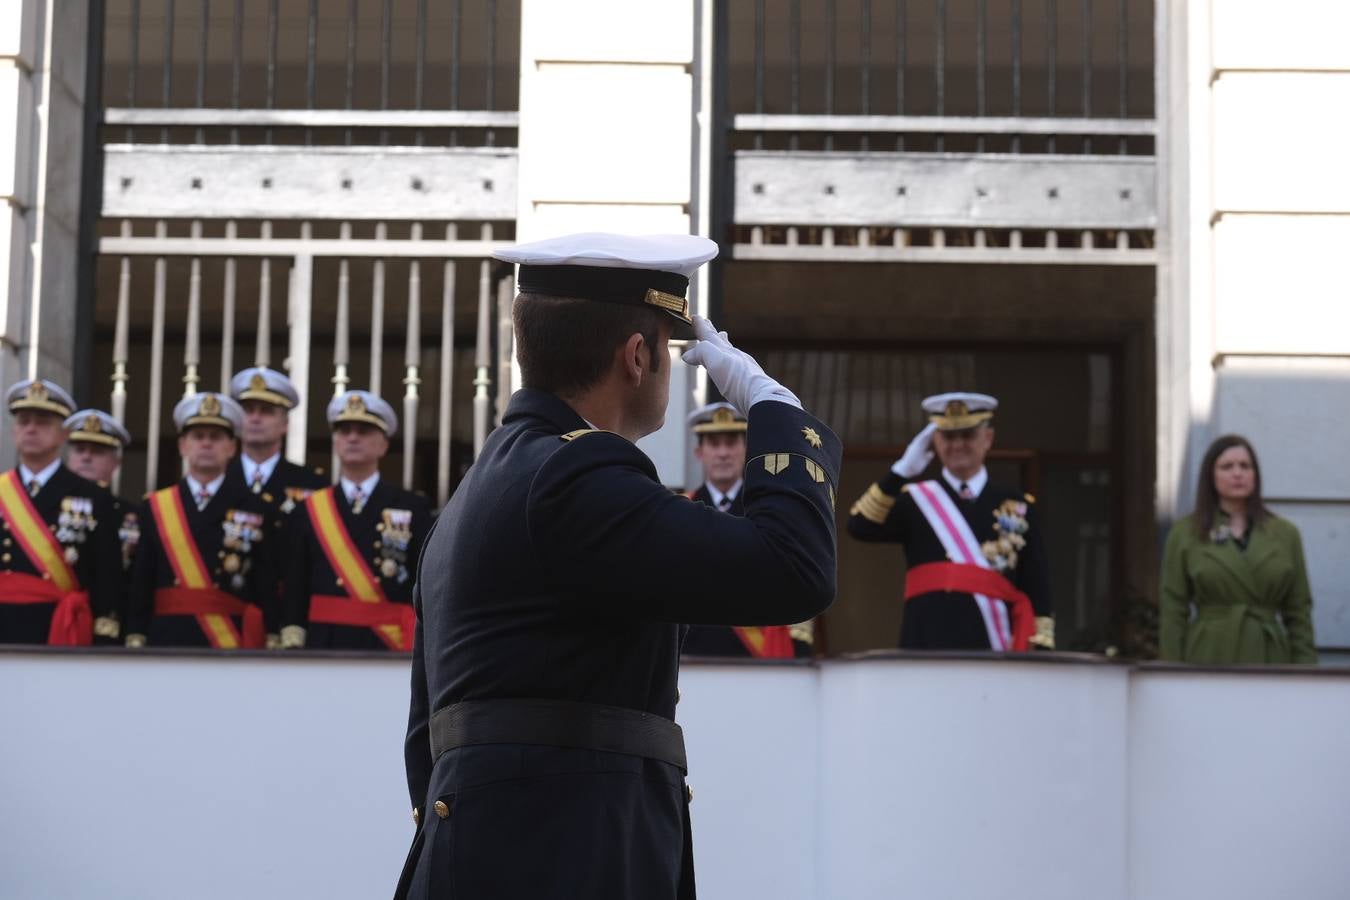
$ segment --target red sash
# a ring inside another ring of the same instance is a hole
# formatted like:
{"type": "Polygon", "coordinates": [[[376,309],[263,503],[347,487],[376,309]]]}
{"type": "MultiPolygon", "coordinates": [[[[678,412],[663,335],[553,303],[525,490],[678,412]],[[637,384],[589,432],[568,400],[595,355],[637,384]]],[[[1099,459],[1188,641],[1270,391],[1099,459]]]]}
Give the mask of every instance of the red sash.
{"type": "Polygon", "coordinates": [[[348,596],[312,595],[310,599],[310,622],[368,627],[392,650],[411,652],[414,636],[415,616],[411,604],[392,604],[383,592],[378,579],[367,565],[340,516],[332,486],[311,493],[305,502],[312,527],[330,565],[348,596]]]}
{"type": "Polygon", "coordinates": [[[935,562],[918,565],[908,570],[905,583],[905,601],[930,592],[952,592],[984,595],[994,600],[1000,600],[1009,603],[1014,652],[1030,650],[1029,640],[1036,632],[1034,608],[1028,596],[1009,582],[1001,573],[975,565],[950,562],[935,562]]]}
{"type": "Polygon", "coordinates": [[[0,584],[0,603],[56,603],[48,636],[48,644],[86,646],[92,644],[92,616],[87,592],[83,591],[73,570],[65,559],[64,549],[38,513],[14,468],[0,475],[0,513],[33,566],[43,577],[17,573],[5,573],[5,583],[0,584]]]}
{"type": "Polygon", "coordinates": [[[745,626],[734,626],[733,631],[754,658],[793,658],[795,654],[791,639],[790,628],[786,626],[765,626],[761,627],[745,626]]]}
{"type": "Polygon", "coordinates": [[[219,649],[262,649],[265,645],[265,625],[261,608],[215,588],[195,588],[167,587],[156,589],[154,597],[154,611],[156,615],[194,616],[213,647],[219,649]],[[236,616],[242,618],[242,630],[236,627],[231,617],[236,616]]]}

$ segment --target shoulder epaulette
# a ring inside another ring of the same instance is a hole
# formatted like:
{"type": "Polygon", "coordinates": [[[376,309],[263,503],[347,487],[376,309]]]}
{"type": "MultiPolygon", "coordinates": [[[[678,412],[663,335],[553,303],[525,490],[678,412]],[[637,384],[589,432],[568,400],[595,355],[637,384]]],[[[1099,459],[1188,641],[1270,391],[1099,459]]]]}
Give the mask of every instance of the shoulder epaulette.
{"type": "Polygon", "coordinates": [[[560,435],[562,441],[569,442],[581,436],[592,433],[598,433],[599,429],[579,429],[560,435]]]}

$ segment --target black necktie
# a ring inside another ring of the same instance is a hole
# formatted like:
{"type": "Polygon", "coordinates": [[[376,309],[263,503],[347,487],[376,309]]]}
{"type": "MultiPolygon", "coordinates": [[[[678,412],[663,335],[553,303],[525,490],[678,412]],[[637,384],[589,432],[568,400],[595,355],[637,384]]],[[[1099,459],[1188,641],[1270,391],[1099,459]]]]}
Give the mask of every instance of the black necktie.
{"type": "Polygon", "coordinates": [[[40,482],[35,477],[28,482],[27,488],[30,497],[36,497],[42,486],[40,482]]]}
{"type": "Polygon", "coordinates": [[[962,482],[959,491],[959,496],[964,500],[973,500],[975,496],[966,482],[962,482]]]}

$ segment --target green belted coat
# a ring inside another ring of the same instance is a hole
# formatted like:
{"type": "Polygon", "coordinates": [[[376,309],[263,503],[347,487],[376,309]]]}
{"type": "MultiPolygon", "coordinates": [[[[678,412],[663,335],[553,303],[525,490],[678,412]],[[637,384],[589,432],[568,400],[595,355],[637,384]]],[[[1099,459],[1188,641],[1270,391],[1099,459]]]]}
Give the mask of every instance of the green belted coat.
{"type": "MultiPolygon", "coordinates": [[[[1189,518],[1176,523],[1167,540],[1162,569],[1160,609],[1160,656],[1163,660],[1225,664],[1317,663],[1311,618],[1311,596],[1300,535],[1295,525],[1274,515],[1253,528],[1245,551],[1231,538],[1215,542],[1198,534],[1189,518]]],[[[1215,526],[1226,525],[1226,516],[1219,514],[1215,526]]]]}

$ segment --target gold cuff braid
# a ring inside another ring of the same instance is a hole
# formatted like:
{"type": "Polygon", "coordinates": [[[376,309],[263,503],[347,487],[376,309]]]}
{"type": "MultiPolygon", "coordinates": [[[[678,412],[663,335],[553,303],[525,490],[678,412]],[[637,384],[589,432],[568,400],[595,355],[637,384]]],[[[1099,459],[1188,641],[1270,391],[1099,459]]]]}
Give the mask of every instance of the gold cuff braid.
{"type": "Polygon", "coordinates": [[[1054,627],[1054,618],[1049,616],[1039,616],[1035,618],[1036,632],[1029,640],[1031,645],[1042,649],[1055,650],[1054,627]]]}
{"type": "Polygon", "coordinates": [[[897,498],[885,494],[874,482],[852,507],[849,515],[860,515],[869,521],[879,525],[884,524],[896,502],[897,498]]]}
{"type": "Polygon", "coordinates": [[[814,645],[814,620],[810,620],[792,625],[789,630],[791,639],[797,641],[810,645],[814,645]]]}
{"type": "Polygon", "coordinates": [[[102,616],[96,618],[94,622],[93,631],[95,636],[113,639],[117,639],[120,634],[120,622],[114,616],[102,616]]]}
{"type": "Polygon", "coordinates": [[[140,648],[146,646],[146,635],[133,633],[126,636],[124,645],[128,648],[140,648]]]}
{"type": "Polygon", "coordinates": [[[306,631],[303,627],[294,625],[290,625],[282,627],[279,637],[279,646],[283,649],[298,649],[304,647],[306,638],[306,631]]]}
{"type": "Polygon", "coordinates": [[[274,633],[267,633],[265,639],[265,649],[270,650],[275,650],[282,649],[281,640],[279,635],[274,633]]]}

